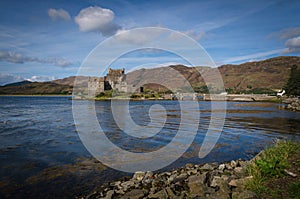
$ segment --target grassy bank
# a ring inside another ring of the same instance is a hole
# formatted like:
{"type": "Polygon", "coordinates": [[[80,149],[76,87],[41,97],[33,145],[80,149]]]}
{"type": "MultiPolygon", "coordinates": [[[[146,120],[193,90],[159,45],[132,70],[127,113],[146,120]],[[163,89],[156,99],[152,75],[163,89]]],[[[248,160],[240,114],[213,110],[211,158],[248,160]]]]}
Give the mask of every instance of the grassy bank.
{"type": "Polygon", "coordinates": [[[268,148],[257,156],[247,168],[248,175],[253,176],[246,184],[245,188],[250,190],[254,192],[261,198],[294,198],[292,199],[300,198],[300,143],[291,141],[277,141],[273,147],[268,148]]]}

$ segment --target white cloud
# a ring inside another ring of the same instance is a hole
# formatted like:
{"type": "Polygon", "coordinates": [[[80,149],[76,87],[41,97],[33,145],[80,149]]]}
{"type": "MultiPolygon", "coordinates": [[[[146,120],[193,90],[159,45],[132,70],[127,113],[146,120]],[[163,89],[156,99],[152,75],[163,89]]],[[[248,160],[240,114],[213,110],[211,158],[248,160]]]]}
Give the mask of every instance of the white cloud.
{"type": "Polygon", "coordinates": [[[284,49],[282,53],[289,53],[300,52],[300,36],[296,37],[289,39],[285,42],[286,49],[284,49]]]}
{"type": "Polygon", "coordinates": [[[48,13],[49,17],[53,20],[57,20],[62,19],[66,21],[72,20],[71,19],[70,15],[66,10],[62,9],[56,9],[50,8],[48,11],[48,13]]]}
{"type": "Polygon", "coordinates": [[[282,39],[289,39],[300,35],[300,27],[292,27],[294,28],[290,28],[282,30],[279,33],[279,38],[282,39]]]}
{"type": "Polygon", "coordinates": [[[44,59],[33,57],[26,56],[19,53],[8,51],[0,51],[0,61],[4,61],[12,63],[18,63],[22,64],[28,62],[33,62],[46,64],[50,64],[63,67],[69,66],[73,64],[73,63],[69,61],[62,58],[50,58],[44,59]]]}
{"type": "Polygon", "coordinates": [[[115,36],[116,41],[119,42],[130,44],[142,45],[151,41],[153,41],[166,31],[165,30],[158,27],[157,28],[153,27],[154,28],[139,28],[132,30],[118,30],[115,36]]]}
{"type": "Polygon", "coordinates": [[[228,64],[234,63],[237,62],[241,62],[257,60],[263,59],[267,56],[271,55],[278,54],[282,53],[283,49],[276,49],[278,50],[273,50],[265,52],[256,53],[247,55],[232,57],[223,61],[223,63],[228,64]]]}
{"type": "Polygon", "coordinates": [[[83,8],[75,18],[75,22],[79,25],[80,30],[84,32],[91,32],[95,31],[96,32],[100,32],[105,36],[111,35],[115,33],[120,27],[120,26],[114,23],[113,22],[114,17],[114,13],[112,10],[103,8],[96,6],[93,7],[83,8]]]}
{"type": "Polygon", "coordinates": [[[51,81],[56,79],[56,77],[52,76],[33,76],[29,78],[25,78],[18,75],[8,74],[6,74],[0,73],[0,86],[1,86],[12,83],[24,81],[25,80],[33,82],[40,82],[51,81]]]}
{"type": "Polygon", "coordinates": [[[188,31],[184,31],[183,33],[188,35],[190,37],[197,41],[201,39],[205,34],[205,32],[203,31],[197,32],[193,30],[186,30],[188,31]]]}
{"type": "Polygon", "coordinates": [[[54,76],[48,77],[50,76],[33,76],[30,78],[26,79],[26,80],[34,82],[42,82],[55,80],[55,77],[54,76]]]}
{"type": "Polygon", "coordinates": [[[4,85],[11,83],[18,82],[25,80],[23,77],[15,75],[9,74],[4,74],[0,73],[0,84],[1,86],[4,85]]]}
{"type": "Polygon", "coordinates": [[[132,72],[136,70],[143,69],[151,69],[165,67],[176,65],[192,66],[188,64],[183,62],[165,62],[163,63],[152,63],[142,64],[129,69],[127,72],[128,73],[132,72]]]}

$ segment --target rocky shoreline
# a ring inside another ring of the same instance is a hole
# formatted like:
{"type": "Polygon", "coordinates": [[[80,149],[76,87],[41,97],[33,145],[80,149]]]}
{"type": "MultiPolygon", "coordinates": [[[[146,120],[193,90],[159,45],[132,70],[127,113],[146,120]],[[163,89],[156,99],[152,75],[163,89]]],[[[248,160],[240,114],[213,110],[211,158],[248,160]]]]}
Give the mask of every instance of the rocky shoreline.
{"type": "Polygon", "coordinates": [[[288,99],[284,99],[282,102],[286,104],[287,104],[286,109],[293,111],[300,111],[300,99],[296,98],[286,98],[288,99]]]}
{"type": "Polygon", "coordinates": [[[88,199],[97,198],[109,199],[116,198],[129,199],[152,198],[168,198],[172,199],[181,198],[208,198],[225,199],[230,198],[234,199],[245,198],[258,198],[256,194],[244,188],[245,182],[253,177],[252,176],[248,176],[246,170],[247,166],[253,161],[232,160],[231,162],[218,164],[219,163],[209,163],[202,165],[187,164],[185,167],[166,172],[158,173],[154,173],[150,171],[146,172],[137,171],[131,179],[121,180],[103,185],[87,196],[77,198],[84,198],[88,199]]]}

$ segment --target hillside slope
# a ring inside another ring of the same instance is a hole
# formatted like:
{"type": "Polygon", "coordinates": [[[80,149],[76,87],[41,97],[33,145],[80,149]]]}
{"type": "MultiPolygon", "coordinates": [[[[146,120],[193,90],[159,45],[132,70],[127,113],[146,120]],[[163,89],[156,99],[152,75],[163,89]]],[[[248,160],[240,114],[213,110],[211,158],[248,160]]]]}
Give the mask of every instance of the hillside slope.
{"type": "MultiPolygon", "coordinates": [[[[286,84],[290,74],[290,70],[293,65],[297,65],[300,66],[300,57],[286,56],[284,57],[277,57],[261,61],[249,62],[237,65],[223,65],[217,68],[203,67],[188,67],[181,65],[177,65],[148,69],[140,69],[127,74],[127,83],[133,85],[147,85],[146,88],[157,90],[163,89],[163,87],[155,83],[166,85],[170,88],[175,90],[187,87],[189,83],[195,88],[200,88],[204,86],[208,86],[214,82],[214,75],[217,69],[218,69],[223,79],[225,88],[237,92],[254,89],[266,88],[267,89],[281,89],[286,84]],[[182,76],[175,76],[173,71],[177,71],[182,76]],[[205,77],[206,81],[205,83],[203,77],[205,77]]],[[[0,87],[0,94],[63,94],[72,93],[72,89],[75,78],[82,87],[87,87],[88,77],[80,76],[78,77],[73,76],[56,80],[50,82],[37,82],[25,84],[21,83],[16,83],[0,87]]]]}
{"type": "Polygon", "coordinates": [[[23,85],[9,86],[1,86],[0,89],[0,94],[5,95],[6,95],[13,94],[11,95],[20,94],[28,95],[41,94],[71,94],[72,92],[72,86],[66,85],[62,85],[51,82],[34,82],[32,83],[23,85]]]}
{"type": "MultiPolygon", "coordinates": [[[[294,65],[300,65],[300,57],[277,57],[261,61],[244,63],[239,65],[223,65],[218,68],[223,80],[225,88],[236,91],[259,88],[280,89],[285,85],[289,77],[291,67],[294,65]]],[[[149,69],[142,69],[132,72],[127,75],[128,82],[131,84],[141,84],[149,82],[159,82],[164,83],[168,82],[171,88],[180,88],[186,86],[187,81],[194,87],[206,85],[203,79],[203,75],[208,80],[207,85],[213,82],[214,76],[216,69],[207,67],[188,67],[180,65],[172,66],[149,69]],[[169,72],[172,68],[184,75],[180,78],[176,77],[174,78],[169,72]]]]}

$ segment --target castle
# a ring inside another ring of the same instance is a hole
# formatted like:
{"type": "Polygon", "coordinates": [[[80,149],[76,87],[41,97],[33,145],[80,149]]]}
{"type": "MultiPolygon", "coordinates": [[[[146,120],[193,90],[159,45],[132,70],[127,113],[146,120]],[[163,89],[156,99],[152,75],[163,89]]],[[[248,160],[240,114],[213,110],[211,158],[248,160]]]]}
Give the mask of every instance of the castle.
{"type": "Polygon", "coordinates": [[[134,92],[135,88],[131,85],[127,85],[126,80],[125,68],[121,69],[114,70],[110,68],[108,69],[108,73],[106,76],[102,77],[89,77],[88,84],[88,96],[92,97],[97,95],[105,91],[112,90],[112,89],[120,92],[131,93],[129,92],[134,92]]]}

